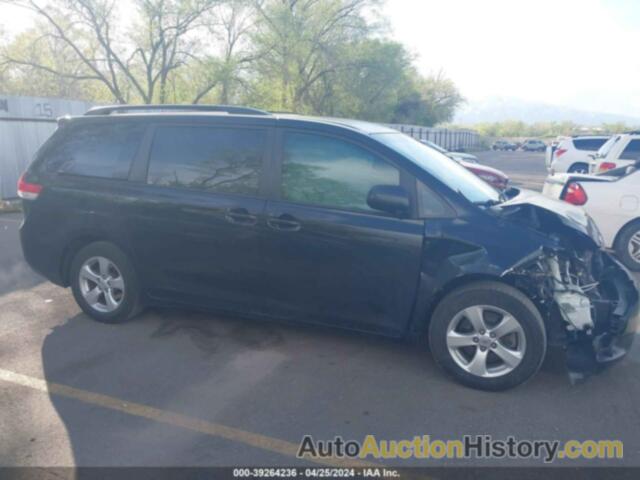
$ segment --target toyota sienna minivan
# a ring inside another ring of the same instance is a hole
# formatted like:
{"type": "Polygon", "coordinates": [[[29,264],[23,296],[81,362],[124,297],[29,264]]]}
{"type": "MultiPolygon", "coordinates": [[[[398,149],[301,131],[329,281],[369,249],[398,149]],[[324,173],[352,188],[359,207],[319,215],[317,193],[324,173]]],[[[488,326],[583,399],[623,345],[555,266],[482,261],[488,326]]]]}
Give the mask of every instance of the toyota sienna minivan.
{"type": "Polygon", "coordinates": [[[638,324],[638,293],[626,269],[601,248],[601,236],[591,219],[577,207],[513,188],[501,194],[450,158],[393,129],[361,121],[274,114],[240,106],[100,106],[79,117],[61,119],[54,135],[45,144],[18,183],[25,210],[20,236],[25,258],[34,269],[59,286],[69,286],[84,313],[101,322],[116,323],[132,318],[146,306],[186,306],[244,316],[332,326],[428,343],[435,361],[462,384],[493,391],[510,388],[530,378],[540,368],[548,345],[563,347],[570,372],[584,376],[625,356],[638,324]]]}

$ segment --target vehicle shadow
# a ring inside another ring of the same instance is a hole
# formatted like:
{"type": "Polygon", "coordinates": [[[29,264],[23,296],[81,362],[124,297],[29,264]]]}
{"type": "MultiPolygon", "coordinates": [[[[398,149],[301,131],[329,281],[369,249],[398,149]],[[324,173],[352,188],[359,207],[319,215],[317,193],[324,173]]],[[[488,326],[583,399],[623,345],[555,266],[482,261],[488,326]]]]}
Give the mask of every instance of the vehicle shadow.
{"type": "MultiPolygon", "coordinates": [[[[579,438],[586,433],[593,435],[594,424],[604,426],[617,438],[635,434],[627,423],[605,411],[595,418],[592,412],[599,401],[615,405],[618,415],[638,413],[626,397],[629,388],[620,392],[610,390],[621,386],[618,376],[631,373],[628,366],[611,375],[607,372],[580,385],[571,385],[566,377],[560,352],[551,352],[538,375],[525,385],[507,392],[494,393],[475,391],[456,384],[439,370],[426,350],[420,345],[316,327],[302,327],[223,317],[181,310],[152,310],[124,325],[104,325],[90,321],[83,313],[75,316],[53,329],[42,345],[42,359],[46,381],[189,417],[297,443],[308,433],[325,440],[337,436],[360,440],[369,433],[384,438],[407,438],[427,434],[443,439],[470,434],[528,438],[579,438]]],[[[84,400],[51,393],[51,401],[66,427],[76,466],[136,466],[297,465],[299,460],[230,440],[169,425],[150,415],[124,413],[84,400]]],[[[635,393],[639,393],[637,377],[632,383],[635,393]]]]}

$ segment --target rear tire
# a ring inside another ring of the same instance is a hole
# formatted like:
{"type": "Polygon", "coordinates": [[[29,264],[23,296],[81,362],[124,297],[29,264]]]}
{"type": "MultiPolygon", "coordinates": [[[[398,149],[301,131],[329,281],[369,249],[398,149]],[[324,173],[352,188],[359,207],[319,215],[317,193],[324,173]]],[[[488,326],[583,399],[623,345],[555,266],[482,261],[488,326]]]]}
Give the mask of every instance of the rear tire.
{"type": "Polygon", "coordinates": [[[132,265],[126,254],[114,244],[107,242],[95,242],[84,247],[77,252],[71,263],[70,272],[70,281],[73,294],[76,301],[83,311],[92,318],[100,322],[113,324],[124,322],[134,317],[140,310],[140,293],[138,280],[132,265]]]}
{"type": "Polygon", "coordinates": [[[546,352],[546,335],[543,321],[535,305],[521,292],[505,284],[487,281],[474,283],[451,292],[439,303],[432,316],[429,328],[429,345],[434,359],[442,368],[459,382],[471,388],[493,391],[505,390],[521,384],[533,376],[540,368],[546,352]]]}
{"type": "Polygon", "coordinates": [[[614,248],[617,256],[624,265],[631,270],[636,272],[640,271],[640,221],[636,221],[623,228],[619,234],[614,248]]]}

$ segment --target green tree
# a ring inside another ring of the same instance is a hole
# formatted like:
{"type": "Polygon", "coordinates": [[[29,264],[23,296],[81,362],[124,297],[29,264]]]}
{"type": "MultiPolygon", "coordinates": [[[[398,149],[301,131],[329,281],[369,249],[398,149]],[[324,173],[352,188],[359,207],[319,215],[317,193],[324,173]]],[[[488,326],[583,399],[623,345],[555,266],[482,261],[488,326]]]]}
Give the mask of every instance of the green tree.
{"type": "Polygon", "coordinates": [[[7,93],[82,98],[102,103],[241,103],[276,111],[290,111],[306,114],[346,116],[381,122],[398,122],[431,125],[450,120],[462,98],[452,81],[441,73],[425,77],[418,74],[413,65],[413,59],[402,44],[385,39],[376,13],[380,0],[132,0],[132,18],[122,23],[122,3],[112,0],[0,0],[20,5],[33,11],[39,21],[8,44],[0,43],[0,80],[7,93]]]}
{"type": "Polygon", "coordinates": [[[122,29],[120,19],[122,13],[114,0],[65,0],[50,4],[35,0],[14,0],[12,3],[33,11],[40,20],[35,38],[25,47],[28,51],[13,45],[3,52],[4,63],[16,66],[27,75],[37,72],[48,73],[59,79],[97,82],[107,89],[114,100],[119,103],[125,103],[132,100],[144,103],[166,103],[170,78],[174,71],[184,67],[196,45],[193,34],[201,27],[200,20],[218,4],[218,0],[138,0],[134,2],[136,15],[133,28],[129,30],[122,29]],[[64,62],[60,65],[51,65],[57,52],[63,53],[64,62]]]}
{"type": "Polygon", "coordinates": [[[603,124],[597,127],[581,126],[571,121],[553,122],[538,122],[530,124],[521,121],[511,120],[499,122],[488,122],[465,126],[475,129],[484,136],[493,137],[535,137],[552,138],[558,136],[562,136],[586,134],[613,134],[631,130],[634,128],[623,123],[603,124]]]}
{"type": "Polygon", "coordinates": [[[373,33],[374,27],[364,19],[363,12],[378,3],[373,0],[285,0],[263,1],[257,0],[255,4],[259,20],[253,38],[256,54],[254,86],[259,98],[263,100],[263,106],[275,110],[295,111],[301,113],[314,113],[312,100],[314,88],[330,77],[351,68],[347,50],[373,33]]]}
{"type": "Polygon", "coordinates": [[[393,121],[399,123],[410,123],[430,126],[451,120],[457,107],[463,103],[464,99],[451,79],[446,77],[442,71],[434,75],[424,78],[414,74],[413,86],[398,103],[394,113],[393,121]]]}
{"type": "Polygon", "coordinates": [[[407,73],[412,71],[411,59],[402,45],[395,42],[374,39],[359,42],[351,46],[344,54],[344,67],[323,77],[314,88],[309,91],[309,99],[313,112],[324,115],[351,117],[374,121],[391,121],[394,109],[403,93],[411,83],[407,73]]]}

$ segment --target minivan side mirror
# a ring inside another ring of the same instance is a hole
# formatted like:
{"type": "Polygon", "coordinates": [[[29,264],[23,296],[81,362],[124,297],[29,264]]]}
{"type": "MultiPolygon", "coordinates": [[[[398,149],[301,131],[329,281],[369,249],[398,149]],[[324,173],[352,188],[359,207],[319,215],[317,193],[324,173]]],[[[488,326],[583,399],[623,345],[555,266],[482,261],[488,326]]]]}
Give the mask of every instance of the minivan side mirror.
{"type": "Polygon", "coordinates": [[[367,197],[367,205],[373,209],[378,210],[400,217],[408,217],[410,210],[410,197],[406,190],[401,186],[389,185],[376,185],[371,188],[367,197]]]}

